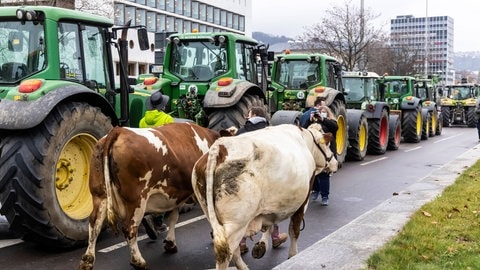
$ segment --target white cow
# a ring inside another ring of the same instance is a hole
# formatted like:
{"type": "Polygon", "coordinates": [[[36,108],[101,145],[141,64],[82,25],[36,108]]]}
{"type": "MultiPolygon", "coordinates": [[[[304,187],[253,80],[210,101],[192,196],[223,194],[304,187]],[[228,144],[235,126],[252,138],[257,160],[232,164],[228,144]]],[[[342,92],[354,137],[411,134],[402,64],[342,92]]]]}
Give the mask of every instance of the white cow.
{"type": "Polygon", "coordinates": [[[314,176],[324,170],[332,172],[337,171],[337,162],[328,146],[333,135],[329,133],[323,134],[320,124],[313,124],[307,129],[288,124],[273,126],[234,137],[219,138],[211,147],[208,153],[204,154],[196,163],[192,175],[192,185],[197,198],[212,227],[217,269],[227,269],[232,257],[238,269],[249,269],[240,256],[239,244],[243,236],[252,236],[261,231],[266,232],[255,246],[254,252],[256,258],[262,257],[268,247],[268,240],[270,236],[272,225],[290,217],[289,234],[291,240],[289,258],[297,254],[297,241],[300,231],[300,227],[307,205],[314,176]]]}

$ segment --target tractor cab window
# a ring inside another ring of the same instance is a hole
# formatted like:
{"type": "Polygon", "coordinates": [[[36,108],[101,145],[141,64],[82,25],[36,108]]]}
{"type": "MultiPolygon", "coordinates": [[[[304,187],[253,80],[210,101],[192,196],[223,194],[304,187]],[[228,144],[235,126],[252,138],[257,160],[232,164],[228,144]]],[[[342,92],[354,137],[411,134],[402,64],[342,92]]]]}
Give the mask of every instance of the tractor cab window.
{"type": "Polygon", "coordinates": [[[188,41],[182,40],[177,43],[172,43],[172,52],[170,60],[170,72],[179,77],[180,79],[190,81],[209,81],[215,77],[225,74],[228,70],[228,63],[226,47],[226,43],[212,42],[208,40],[190,40],[188,41]]]}
{"type": "Polygon", "coordinates": [[[407,82],[405,81],[391,81],[390,84],[390,94],[395,97],[400,97],[405,95],[408,93],[408,89],[407,82]]]}
{"type": "Polygon", "coordinates": [[[79,81],[83,81],[82,64],[81,60],[80,37],[78,26],[78,24],[70,23],[60,23],[58,30],[59,58],[60,79],[79,81]]]}
{"type": "Polygon", "coordinates": [[[43,24],[35,24],[31,21],[21,22],[16,20],[14,21],[4,21],[0,22],[0,83],[12,83],[17,82],[31,75],[44,69],[46,56],[43,24]]]}
{"type": "Polygon", "coordinates": [[[249,81],[255,83],[257,83],[258,78],[257,74],[256,55],[254,55],[255,46],[244,43],[236,43],[236,57],[237,61],[236,64],[236,68],[237,78],[249,81]]]}

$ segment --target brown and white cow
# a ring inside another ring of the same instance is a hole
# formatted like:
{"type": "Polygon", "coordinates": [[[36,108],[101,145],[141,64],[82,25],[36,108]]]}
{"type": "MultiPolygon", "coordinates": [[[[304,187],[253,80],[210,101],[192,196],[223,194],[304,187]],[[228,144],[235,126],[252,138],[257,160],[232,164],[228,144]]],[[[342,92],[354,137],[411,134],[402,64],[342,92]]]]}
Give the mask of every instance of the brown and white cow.
{"type": "Polygon", "coordinates": [[[94,264],[96,240],[101,231],[106,217],[111,228],[117,233],[119,227],[125,236],[130,247],[131,255],[130,264],[138,269],[146,269],[147,265],[139,250],[137,243],[138,228],[145,213],[157,213],[171,211],[168,218],[169,230],[165,240],[165,249],[176,250],[176,246],[174,230],[178,217],[178,208],[194,194],[191,184],[192,168],[200,156],[207,151],[214,141],[220,137],[220,133],[191,123],[174,123],[155,128],[133,128],[115,127],[104,137],[98,141],[95,152],[91,159],[90,178],[90,190],[93,197],[94,208],[89,219],[89,240],[87,249],[81,260],[79,269],[92,269],[94,264]]]}
{"type": "Polygon", "coordinates": [[[332,140],[332,134],[322,132],[320,124],[313,124],[307,130],[294,125],[278,125],[247,133],[234,137],[224,137],[219,139],[211,146],[210,150],[196,162],[192,176],[192,185],[197,199],[212,227],[217,269],[227,269],[232,258],[238,269],[249,269],[240,256],[239,244],[243,236],[252,236],[261,231],[265,232],[260,242],[255,245],[254,252],[257,258],[262,257],[268,246],[272,225],[290,217],[289,233],[290,241],[289,258],[297,254],[297,241],[300,231],[300,227],[307,205],[314,176],[324,170],[332,172],[337,171],[337,162],[327,144],[332,140]]]}

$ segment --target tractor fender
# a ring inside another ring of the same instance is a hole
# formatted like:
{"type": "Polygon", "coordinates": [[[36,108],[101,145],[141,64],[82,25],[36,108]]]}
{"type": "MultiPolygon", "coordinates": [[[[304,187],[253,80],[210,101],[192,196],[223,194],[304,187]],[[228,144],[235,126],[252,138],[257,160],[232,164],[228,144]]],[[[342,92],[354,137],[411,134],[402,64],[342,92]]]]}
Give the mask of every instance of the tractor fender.
{"type": "Polygon", "coordinates": [[[421,106],[421,102],[419,98],[415,97],[411,97],[410,101],[409,99],[408,101],[405,97],[402,101],[400,105],[400,109],[403,110],[411,110],[416,108],[419,106],[421,106]]]}
{"type": "Polygon", "coordinates": [[[365,111],[357,109],[348,109],[347,112],[348,133],[348,138],[357,138],[358,136],[358,128],[360,121],[360,120],[366,113],[365,111]]]}
{"type": "Polygon", "coordinates": [[[366,107],[364,110],[367,117],[367,119],[380,119],[382,115],[382,111],[385,109],[386,109],[388,114],[390,114],[390,110],[386,102],[373,102],[374,109],[373,111],[369,111],[366,107]]]}
{"type": "Polygon", "coordinates": [[[302,115],[303,114],[299,111],[279,110],[273,114],[270,121],[271,125],[289,124],[293,124],[300,125],[300,119],[302,115]]]}
{"type": "Polygon", "coordinates": [[[431,111],[436,110],[436,104],[433,102],[429,102],[427,106],[427,104],[425,101],[422,105],[422,107],[428,109],[429,112],[433,112],[431,111]]]}
{"type": "Polygon", "coordinates": [[[318,96],[319,97],[325,97],[325,102],[327,106],[330,106],[333,102],[334,100],[339,99],[343,101],[346,105],[345,97],[344,94],[340,91],[333,88],[325,87],[324,91],[320,93],[315,93],[314,89],[310,90],[306,100],[306,108],[313,107],[314,103],[318,96]]]}
{"type": "Polygon", "coordinates": [[[64,100],[85,102],[100,108],[105,115],[109,116],[112,120],[112,125],[118,125],[118,120],[115,111],[105,98],[101,95],[82,85],[74,84],[76,85],[69,84],[57,88],[56,90],[47,92],[45,95],[35,100],[30,101],[2,99],[0,103],[0,129],[13,130],[18,130],[31,128],[36,126],[43,121],[55,106],[64,100]]]}
{"type": "Polygon", "coordinates": [[[221,108],[230,107],[238,103],[247,91],[250,94],[258,96],[266,102],[265,95],[261,88],[257,85],[247,81],[234,79],[229,85],[225,86],[218,86],[218,83],[213,83],[207,91],[204,98],[203,103],[203,108],[221,108]]]}

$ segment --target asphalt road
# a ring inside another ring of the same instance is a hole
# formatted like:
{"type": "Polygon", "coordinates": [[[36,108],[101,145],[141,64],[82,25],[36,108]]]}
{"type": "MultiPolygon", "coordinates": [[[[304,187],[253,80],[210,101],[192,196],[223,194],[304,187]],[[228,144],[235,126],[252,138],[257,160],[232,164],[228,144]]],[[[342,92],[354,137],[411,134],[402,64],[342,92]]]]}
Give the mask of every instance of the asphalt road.
{"type": "MultiPolygon", "coordinates": [[[[385,155],[367,156],[365,160],[360,162],[348,162],[336,173],[332,176],[331,185],[330,206],[320,206],[319,201],[312,201],[309,205],[305,220],[305,228],[301,233],[298,246],[300,253],[353,221],[365,213],[370,211],[417,182],[469,150],[478,144],[476,128],[453,127],[443,129],[442,135],[430,138],[417,144],[402,144],[397,151],[388,151],[385,155]]],[[[176,254],[164,254],[162,240],[150,241],[142,231],[140,237],[139,247],[151,270],[152,269],[210,269],[215,267],[213,249],[210,237],[210,228],[199,208],[195,206],[193,210],[180,216],[181,222],[177,227],[177,243],[179,250],[176,254]]],[[[0,216],[0,265],[2,269],[75,269],[85,249],[81,248],[73,250],[49,250],[37,245],[10,238],[0,216]]],[[[132,269],[129,265],[129,250],[122,235],[117,237],[106,231],[98,241],[95,269],[132,269]]],[[[288,242],[274,250],[269,250],[262,259],[256,260],[248,253],[242,256],[251,269],[271,269],[285,261],[288,256],[288,242]]],[[[280,223],[280,231],[287,231],[288,221],[280,223]]],[[[247,243],[251,248],[254,242],[249,240],[247,243]]],[[[323,268],[319,264],[318,269],[323,268]]]]}

